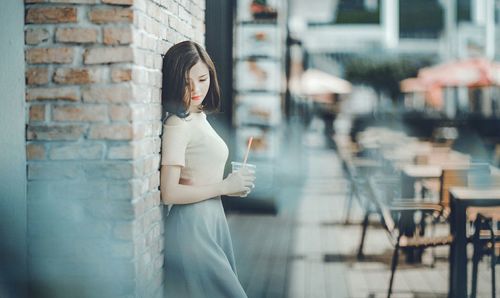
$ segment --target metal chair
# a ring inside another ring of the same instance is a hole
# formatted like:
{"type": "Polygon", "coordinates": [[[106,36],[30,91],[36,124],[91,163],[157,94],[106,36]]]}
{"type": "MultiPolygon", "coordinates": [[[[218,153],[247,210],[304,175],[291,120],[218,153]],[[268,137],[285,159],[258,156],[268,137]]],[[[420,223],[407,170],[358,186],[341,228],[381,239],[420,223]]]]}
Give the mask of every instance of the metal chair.
{"type": "Polygon", "coordinates": [[[391,206],[390,201],[391,193],[399,186],[394,179],[386,179],[374,176],[369,179],[368,184],[368,191],[377,212],[380,216],[382,225],[385,229],[390,240],[394,247],[394,250],[391,265],[391,274],[387,297],[391,297],[395,273],[397,268],[399,256],[399,251],[404,248],[424,248],[451,245],[452,239],[451,234],[439,236],[427,236],[416,233],[412,236],[408,236],[404,235],[405,223],[401,221],[401,214],[405,212],[410,212],[421,211],[425,215],[432,216],[433,213],[442,211],[442,207],[437,205],[430,204],[426,206],[415,206],[411,207],[405,206],[391,206]]]}
{"type": "Polygon", "coordinates": [[[472,238],[473,246],[474,246],[472,276],[472,282],[471,297],[475,298],[477,293],[477,286],[478,264],[484,255],[490,255],[490,263],[492,275],[492,297],[496,297],[496,291],[495,266],[500,263],[500,234],[498,230],[498,225],[500,221],[500,207],[485,207],[483,208],[475,208],[476,218],[474,222],[474,234],[472,238]]]}

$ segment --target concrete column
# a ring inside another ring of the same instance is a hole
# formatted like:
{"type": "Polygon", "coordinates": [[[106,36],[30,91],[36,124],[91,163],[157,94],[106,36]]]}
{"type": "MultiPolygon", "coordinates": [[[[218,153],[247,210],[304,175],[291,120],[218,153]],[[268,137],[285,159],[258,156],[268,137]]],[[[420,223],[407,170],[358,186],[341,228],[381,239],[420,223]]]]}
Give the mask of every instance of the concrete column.
{"type": "Polygon", "coordinates": [[[399,0],[383,0],[381,7],[381,24],[383,29],[384,35],[384,39],[386,47],[390,49],[396,48],[398,46],[399,38],[399,0]]]}
{"type": "Polygon", "coordinates": [[[0,297],[26,297],[26,272],[27,268],[26,257],[27,244],[26,239],[27,212],[26,201],[26,162],[25,139],[25,88],[24,75],[25,71],[24,62],[24,36],[23,32],[24,18],[23,1],[4,1],[0,10],[0,35],[2,39],[0,46],[0,99],[1,104],[0,113],[0,232],[0,297]]]}
{"type": "Polygon", "coordinates": [[[446,60],[450,60],[456,58],[458,53],[457,52],[457,28],[456,24],[457,20],[457,7],[456,0],[445,0],[445,35],[446,45],[445,49],[446,53],[445,54],[446,60]]]}
{"type": "Polygon", "coordinates": [[[485,17],[486,43],[485,47],[486,49],[485,53],[487,58],[493,60],[495,57],[495,48],[496,44],[495,37],[495,5],[494,0],[483,0],[486,1],[485,10],[486,19],[485,17]]]}

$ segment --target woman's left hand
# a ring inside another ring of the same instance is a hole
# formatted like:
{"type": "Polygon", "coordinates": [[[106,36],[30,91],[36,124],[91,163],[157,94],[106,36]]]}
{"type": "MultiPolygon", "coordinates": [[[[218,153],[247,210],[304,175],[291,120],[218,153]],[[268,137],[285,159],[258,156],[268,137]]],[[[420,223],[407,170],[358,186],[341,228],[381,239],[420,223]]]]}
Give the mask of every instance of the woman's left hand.
{"type": "MultiPolygon", "coordinates": [[[[252,192],[250,191],[246,192],[244,192],[229,194],[226,196],[233,197],[246,197],[252,192]]],[[[252,190],[255,187],[254,183],[251,187],[252,190]]]]}

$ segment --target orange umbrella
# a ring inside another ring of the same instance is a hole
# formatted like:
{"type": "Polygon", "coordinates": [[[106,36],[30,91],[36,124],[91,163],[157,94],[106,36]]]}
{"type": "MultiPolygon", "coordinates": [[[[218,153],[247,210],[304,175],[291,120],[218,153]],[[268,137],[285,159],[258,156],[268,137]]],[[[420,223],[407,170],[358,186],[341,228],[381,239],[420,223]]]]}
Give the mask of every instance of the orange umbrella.
{"type": "Polygon", "coordinates": [[[493,63],[492,73],[492,77],[495,85],[498,86],[500,86],[500,63],[493,63]]]}
{"type": "Polygon", "coordinates": [[[419,70],[417,78],[409,78],[400,82],[400,87],[402,92],[425,92],[427,102],[432,106],[438,107],[443,105],[443,87],[468,87],[472,88],[492,86],[500,86],[500,64],[483,58],[473,58],[462,60],[449,62],[430,67],[426,67],[419,70]]]}
{"type": "Polygon", "coordinates": [[[405,93],[418,92],[425,92],[427,88],[426,87],[422,80],[418,78],[409,78],[402,80],[400,83],[400,87],[401,91],[405,93]]]}
{"type": "Polygon", "coordinates": [[[419,70],[418,77],[422,80],[423,84],[428,86],[437,85],[444,87],[483,87],[495,85],[500,85],[500,80],[495,78],[495,69],[498,68],[497,64],[482,58],[472,58],[470,59],[450,62],[431,67],[423,68],[419,70]]]}
{"type": "Polygon", "coordinates": [[[426,101],[428,105],[436,109],[440,109],[443,108],[444,102],[443,93],[443,89],[437,86],[433,86],[426,91],[426,101]]]}

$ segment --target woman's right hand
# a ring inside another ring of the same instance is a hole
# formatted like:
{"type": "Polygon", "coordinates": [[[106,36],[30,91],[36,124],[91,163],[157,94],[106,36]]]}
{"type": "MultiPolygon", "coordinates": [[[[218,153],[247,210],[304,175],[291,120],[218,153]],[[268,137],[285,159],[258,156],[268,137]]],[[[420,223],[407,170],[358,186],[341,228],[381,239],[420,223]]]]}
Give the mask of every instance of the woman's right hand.
{"type": "Polygon", "coordinates": [[[241,193],[248,194],[254,186],[253,182],[255,181],[255,174],[247,168],[241,168],[241,169],[228,175],[223,181],[223,195],[237,194],[241,193]]]}

